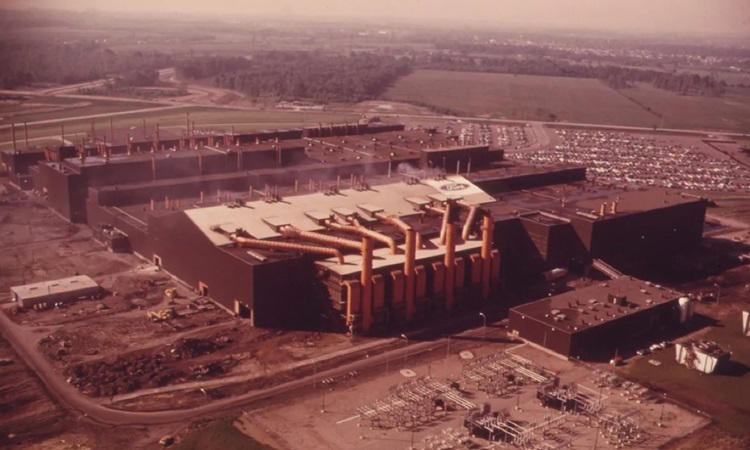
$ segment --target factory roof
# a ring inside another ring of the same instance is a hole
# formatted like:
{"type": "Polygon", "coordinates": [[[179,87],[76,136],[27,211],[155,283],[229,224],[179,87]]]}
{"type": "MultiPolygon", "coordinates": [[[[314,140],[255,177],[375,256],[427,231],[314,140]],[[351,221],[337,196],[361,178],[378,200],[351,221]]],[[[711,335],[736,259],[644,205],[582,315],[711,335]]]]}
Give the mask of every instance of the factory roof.
{"type": "Polygon", "coordinates": [[[66,278],[10,287],[11,292],[20,299],[31,299],[56,295],[62,295],[68,293],[73,293],[85,290],[97,289],[99,286],[94,280],[85,275],[79,275],[66,278]]]}
{"type": "Polygon", "coordinates": [[[681,296],[679,292],[645,281],[625,276],[515,307],[510,309],[525,319],[536,320],[565,333],[572,334],[654,307],[677,299],[681,296]],[[613,297],[617,298],[620,302],[614,302],[613,297]]]}
{"type": "Polygon", "coordinates": [[[664,208],[699,201],[696,197],[660,188],[646,188],[635,190],[628,190],[596,186],[586,182],[571,183],[532,189],[502,193],[495,196],[498,202],[504,205],[504,211],[509,209],[520,214],[530,211],[543,211],[560,217],[593,222],[654,209],[664,208]],[[612,214],[611,209],[613,201],[617,203],[616,212],[612,214]],[[605,214],[600,217],[600,207],[605,204],[605,214]]]}
{"type": "Polygon", "coordinates": [[[223,205],[185,210],[185,213],[215,245],[224,245],[230,243],[229,238],[210,229],[217,226],[228,232],[233,232],[237,229],[242,229],[256,239],[268,239],[280,236],[272,224],[292,225],[304,231],[315,231],[324,228],[308,216],[311,211],[322,212],[333,215],[334,209],[346,208],[363,213],[372,205],[382,210],[383,214],[401,216],[414,213],[416,206],[406,198],[415,197],[426,197],[439,193],[462,199],[469,204],[481,204],[493,201],[493,198],[461,176],[451,176],[444,179],[424,179],[418,184],[399,182],[373,186],[367,190],[343,189],[337,195],[321,192],[285,197],[281,201],[275,202],[258,201],[248,202],[243,206],[223,205]]]}

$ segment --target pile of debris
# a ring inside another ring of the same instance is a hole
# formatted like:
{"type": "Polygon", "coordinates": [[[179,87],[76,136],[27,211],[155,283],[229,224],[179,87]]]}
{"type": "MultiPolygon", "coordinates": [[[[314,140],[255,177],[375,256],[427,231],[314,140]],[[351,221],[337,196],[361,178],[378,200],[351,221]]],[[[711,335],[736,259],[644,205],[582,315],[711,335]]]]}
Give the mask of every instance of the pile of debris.
{"type": "Polygon", "coordinates": [[[89,396],[111,396],[145,388],[159,387],[174,383],[217,376],[227,373],[237,363],[232,357],[200,363],[186,368],[180,361],[192,359],[215,352],[226,346],[233,341],[223,333],[219,333],[209,338],[181,338],[169,346],[150,353],[142,351],[78,364],[67,369],[68,382],[89,396]]]}

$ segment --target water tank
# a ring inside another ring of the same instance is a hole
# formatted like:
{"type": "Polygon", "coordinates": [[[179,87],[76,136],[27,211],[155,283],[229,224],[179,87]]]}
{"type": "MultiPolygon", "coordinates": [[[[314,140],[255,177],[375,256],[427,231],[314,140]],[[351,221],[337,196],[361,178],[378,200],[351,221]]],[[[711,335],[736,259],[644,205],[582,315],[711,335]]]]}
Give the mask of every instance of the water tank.
{"type": "Polygon", "coordinates": [[[691,300],[687,297],[682,297],[678,298],[679,316],[679,321],[681,325],[687,322],[691,315],[691,307],[692,309],[691,300]]]}

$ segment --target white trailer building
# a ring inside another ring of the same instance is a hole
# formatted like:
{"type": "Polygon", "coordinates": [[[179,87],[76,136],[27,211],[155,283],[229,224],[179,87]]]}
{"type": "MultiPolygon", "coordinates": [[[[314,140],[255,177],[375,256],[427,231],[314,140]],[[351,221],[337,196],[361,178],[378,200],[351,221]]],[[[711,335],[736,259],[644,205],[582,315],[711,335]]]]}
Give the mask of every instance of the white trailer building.
{"type": "Polygon", "coordinates": [[[690,368],[695,369],[707,374],[710,374],[720,370],[728,361],[730,357],[730,353],[724,350],[715,342],[701,340],[675,344],[676,361],[690,368]]]}
{"type": "Polygon", "coordinates": [[[36,305],[45,303],[51,305],[57,302],[61,302],[65,303],[82,298],[89,298],[96,297],[102,293],[102,288],[90,277],[83,275],[11,287],[10,289],[12,300],[16,302],[20,308],[32,308],[36,305]]]}

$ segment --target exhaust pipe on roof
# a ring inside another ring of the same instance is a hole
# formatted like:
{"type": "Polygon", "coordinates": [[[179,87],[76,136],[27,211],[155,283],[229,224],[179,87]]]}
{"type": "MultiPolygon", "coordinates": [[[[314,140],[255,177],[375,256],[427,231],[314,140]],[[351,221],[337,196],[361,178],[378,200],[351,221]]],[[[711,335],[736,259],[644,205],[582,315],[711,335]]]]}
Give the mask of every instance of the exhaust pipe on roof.
{"type": "Polygon", "coordinates": [[[284,250],[333,256],[337,258],[339,264],[344,264],[344,258],[342,253],[338,249],[326,247],[284,242],[261,240],[240,236],[236,233],[232,233],[228,235],[232,241],[244,247],[248,247],[268,249],[284,250]]]}
{"type": "Polygon", "coordinates": [[[366,236],[383,243],[388,246],[392,254],[397,254],[398,248],[394,239],[376,231],[368,229],[361,225],[346,225],[340,224],[331,220],[325,220],[324,225],[332,229],[342,231],[359,234],[361,236],[366,236]]]}
{"type": "Polygon", "coordinates": [[[279,228],[279,232],[284,236],[323,243],[338,247],[343,247],[356,250],[361,250],[361,245],[359,242],[334,236],[325,235],[325,234],[300,230],[296,227],[290,225],[286,225],[279,228]]]}
{"type": "Polygon", "coordinates": [[[465,223],[464,223],[461,236],[463,240],[468,240],[472,227],[477,215],[479,208],[477,205],[473,205],[469,206],[463,203],[459,202],[458,205],[469,208],[465,223]]]}

